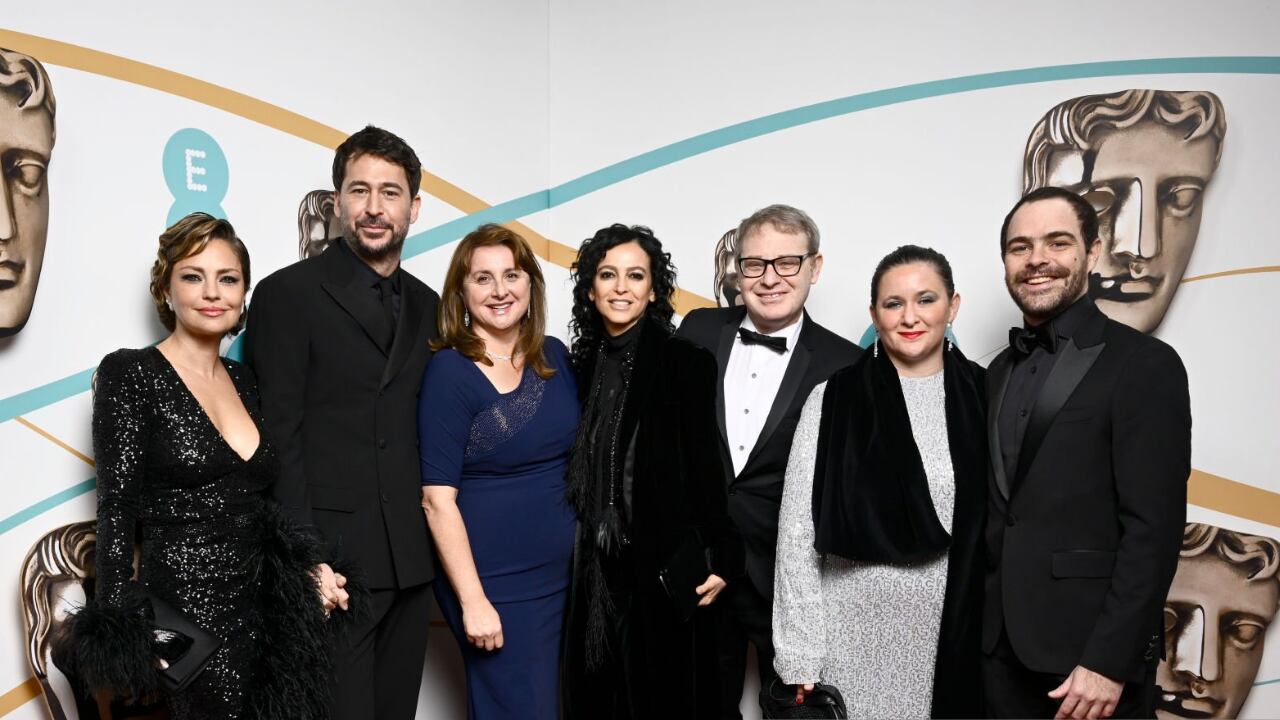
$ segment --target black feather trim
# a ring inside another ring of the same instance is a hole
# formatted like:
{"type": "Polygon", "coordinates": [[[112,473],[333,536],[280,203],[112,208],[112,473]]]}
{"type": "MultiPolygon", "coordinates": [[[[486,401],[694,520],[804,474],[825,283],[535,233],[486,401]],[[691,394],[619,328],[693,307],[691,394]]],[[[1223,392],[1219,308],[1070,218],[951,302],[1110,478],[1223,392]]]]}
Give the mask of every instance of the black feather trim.
{"type": "Polygon", "coordinates": [[[145,597],[138,597],[127,607],[110,607],[98,602],[91,602],[69,617],[57,630],[53,639],[52,660],[63,673],[79,682],[91,694],[106,691],[123,697],[142,698],[156,691],[159,686],[159,673],[153,645],[155,628],[153,610],[145,597]]]}
{"type": "Polygon", "coordinates": [[[320,561],[319,548],[310,534],[276,510],[264,514],[262,550],[255,569],[262,626],[261,654],[255,681],[249,684],[247,701],[248,715],[256,718],[276,720],[302,720],[323,719],[329,716],[330,682],[329,648],[323,606],[311,572],[320,561]]]}

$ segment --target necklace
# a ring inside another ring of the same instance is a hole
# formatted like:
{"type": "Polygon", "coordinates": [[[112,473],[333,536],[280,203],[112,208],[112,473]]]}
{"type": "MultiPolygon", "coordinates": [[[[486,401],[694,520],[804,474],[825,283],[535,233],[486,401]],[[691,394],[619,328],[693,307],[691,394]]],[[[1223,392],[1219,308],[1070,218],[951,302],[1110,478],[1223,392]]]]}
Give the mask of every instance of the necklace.
{"type": "Polygon", "coordinates": [[[490,358],[494,360],[501,361],[511,361],[514,355],[502,355],[494,353],[486,349],[485,354],[490,358]]]}

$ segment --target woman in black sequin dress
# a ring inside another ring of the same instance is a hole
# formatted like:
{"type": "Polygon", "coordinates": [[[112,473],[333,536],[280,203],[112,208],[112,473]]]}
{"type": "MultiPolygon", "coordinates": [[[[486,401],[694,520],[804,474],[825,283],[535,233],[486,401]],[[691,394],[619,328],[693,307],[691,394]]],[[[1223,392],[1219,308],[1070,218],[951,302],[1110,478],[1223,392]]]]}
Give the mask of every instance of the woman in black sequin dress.
{"type": "Polygon", "coordinates": [[[219,339],[240,327],[249,277],[248,254],[229,223],[198,212],[179,221],[162,236],[151,288],[162,322],[174,332],[155,347],[112,352],[101,361],[95,378],[93,430],[98,479],[97,585],[94,599],[68,622],[57,649],[58,664],[91,689],[138,697],[157,691],[163,656],[173,658],[172,647],[158,641],[149,592],[222,641],[211,661],[189,686],[167,698],[173,718],[319,718],[328,716],[326,618],[334,606],[345,608],[349,600],[343,576],[324,585],[311,574],[321,559],[313,538],[272,510],[267,495],[278,468],[278,457],[262,435],[255,379],[245,365],[218,356],[219,339]],[[136,578],[133,565],[135,544],[142,548],[136,578]]]}

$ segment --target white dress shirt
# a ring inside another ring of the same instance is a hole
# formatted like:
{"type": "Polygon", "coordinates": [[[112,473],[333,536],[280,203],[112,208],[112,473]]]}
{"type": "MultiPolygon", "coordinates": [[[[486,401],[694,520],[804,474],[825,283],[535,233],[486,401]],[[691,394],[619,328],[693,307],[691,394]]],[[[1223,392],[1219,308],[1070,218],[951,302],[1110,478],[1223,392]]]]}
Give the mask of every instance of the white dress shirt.
{"type": "MultiPolygon", "coordinates": [[[[746,344],[736,332],[726,369],[723,391],[725,402],[725,427],[735,475],[741,473],[759,437],[771,409],[796,345],[804,319],[803,314],[797,322],[779,331],[765,334],[769,336],[786,338],[787,350],[781,353],[758,344],[746,344]]],[[[740,327],[758,333],[749,315],[744,317],[740,327]]]]}

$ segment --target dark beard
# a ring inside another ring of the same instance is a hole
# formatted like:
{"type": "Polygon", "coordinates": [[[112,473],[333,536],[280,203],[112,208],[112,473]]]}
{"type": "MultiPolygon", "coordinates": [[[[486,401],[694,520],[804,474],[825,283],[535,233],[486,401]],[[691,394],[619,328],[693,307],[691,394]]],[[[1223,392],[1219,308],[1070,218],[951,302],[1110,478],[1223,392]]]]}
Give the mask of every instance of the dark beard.
{"type": "Polygon", "coordinates": [[[364,245],[359,236],[357,227],[344,227],[343,237],[348,247],[361,258],[370,262],[383,260],[394,255],[399,256],[406,239],[408,230],[407,226],[402,232],[390,227],[392,235],[391,241],[381,248],[373,249],[364,245]]]}
{"type": "Polygon", "coordinates": [[[1087,283],[1087,274],[1086,267],[1080,267],[1073,273],[1069,272],[1065,277],[1069,280],[1062,293],[1054,304],[1047,308],[1039,308],[1030,306],[1023,301],[1014,288],[1022,279],[1024,274],[1019,275],[1012,286],[1006,283],[1011,296],[1026,318],[1045,320],[1055,317],[1077,300],[1084,293],[1087,283]]]}

